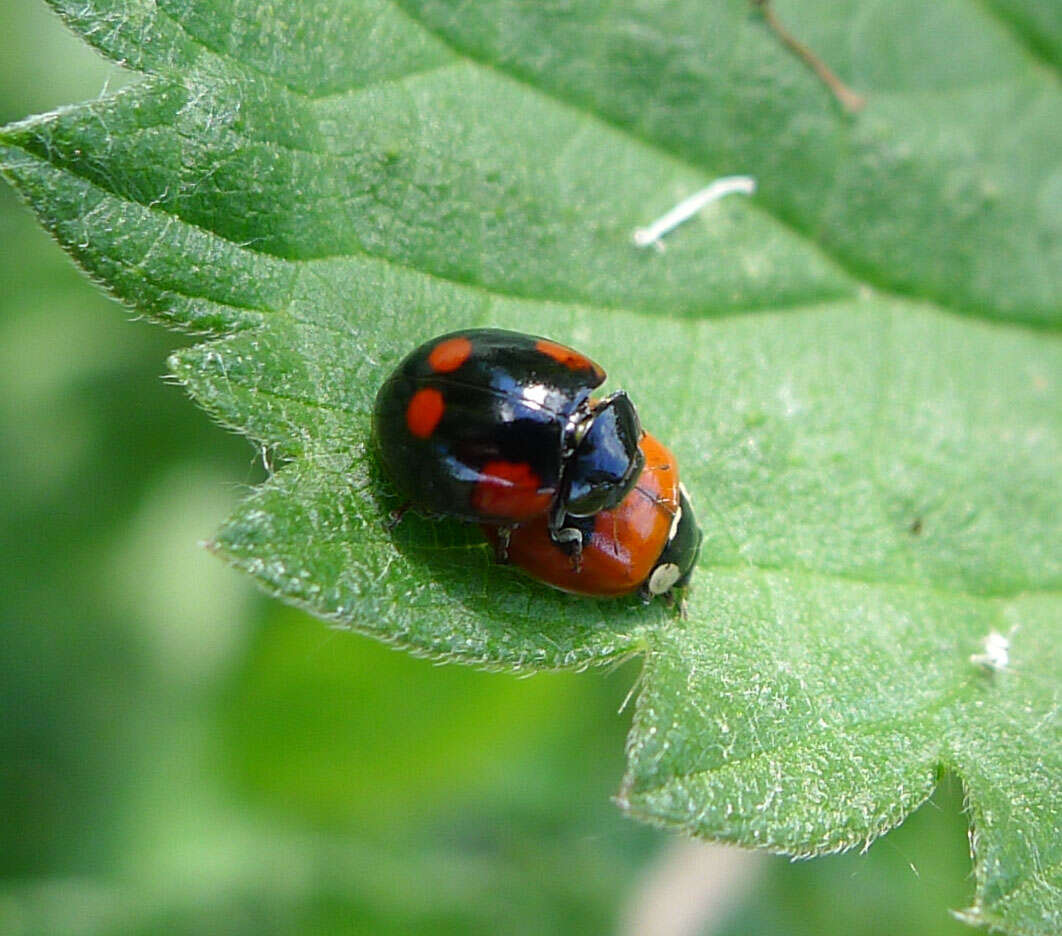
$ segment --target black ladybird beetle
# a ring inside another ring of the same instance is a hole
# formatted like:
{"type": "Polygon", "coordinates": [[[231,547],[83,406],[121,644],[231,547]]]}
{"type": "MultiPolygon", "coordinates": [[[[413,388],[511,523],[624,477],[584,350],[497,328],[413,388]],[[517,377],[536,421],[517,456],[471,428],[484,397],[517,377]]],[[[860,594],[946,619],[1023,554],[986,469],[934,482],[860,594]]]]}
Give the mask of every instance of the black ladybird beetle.
{"type": "MultiPolygon", "coordinates": [[[[644,434],[640,445],[647,462],[635,486],[618,506],[587,518],[569,518],[565,523],[579,529],[582,540],[578,565],[573,564],[571,546],[551,540],[545,521],[540,517],[512,531],[508,546],[508,560],[542,582],[567,592],[596,597],[620,596],[639,590],[644,600],[666,595],[687,585],[700,551],[702,537],[686,492],[679,479],[677,463],[671,452],[650,434],[644,434]]],[[[491,541],[498,537],[495,528],[485,526],[484,531],[491,541]]]]}
{"type": "Polygon", "coordinates": [[[618,505],[636,482],[645,461],[639,445],[642,432],[636,410],[622,390],[596,401],[590,395],[607,377],[603,369],[583,354],[547,339],[499,329],[469,329],[433,338],[410,353],[380,388],[374,408],[374,436],[383,468],[401,498],[424,514],[450,516],[495,526],[504,532],[534,517],[546,516],[550,537],[578,549],[582,533],[564,525],[564,517],[586,517],[618,505]]]}

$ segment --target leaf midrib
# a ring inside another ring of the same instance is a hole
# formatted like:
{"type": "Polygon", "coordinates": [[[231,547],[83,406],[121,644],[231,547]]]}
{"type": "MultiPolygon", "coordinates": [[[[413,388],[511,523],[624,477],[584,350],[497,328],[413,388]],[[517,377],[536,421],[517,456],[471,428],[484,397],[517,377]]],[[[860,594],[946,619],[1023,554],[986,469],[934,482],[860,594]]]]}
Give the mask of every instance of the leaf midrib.
{"type": "MultiPolygon", "coordinates": [[[[179,223],[223,242],[235,248],[275,262],[304,266],[344,260],[364,260],[381,264],[484,295],[487,299],[534,302],[575,307],[588,311],[616,312],[654,319],[660,317],[638,308],[505,292],[478,282],[462,280],[411,265],[387,256],[366,252],[354,252],[305,257],[291,257],[268,252],[249,242],[235,240],[215,230],[165,210],[156,203],[140,201],[103,186],[96,180],[67,166],[57,164],[27,149],[5,131],[22,129],[33,120],[51,118],[50,114],[24,120],[0,129],[0,143],[57,172],[66,174],[105,195],[179,223]]],[[[765,306],[734,307],[701,315],[670,315],[671,320],[678,322],[723,321],[751,316],[810,310],[860,298],[860,293],[869,293],[884,300],[911,303],[968,321],[979,321],[991,326],[1040,334],[1046,332],[1053,335],[1062,329],[1052,324],[971,314],[933,299],[879,288],[858,280],[852,280],[853,292],[809,300],[793,300],[765,306]]],[[[152,280],[153,284],[181,295],[247,311],[278,314],[278,310],[230,301],[184,294],[176,287],[152,280]]],[[[9,176],[8,168],[0,162],[0,174],[9,176]]],[[[111,262],[122,263],[119,259],[108,255],[111,262]]],[[[812,249],[820,249],[812,242],[812,249]]]]}
{"type": "MultiPolygon", "coordinates": [[[[590,116],[622,135],[673,160],[692,172],[720,175],[720,168],[704,163],[694,163],[685,155],[667,148],[657,140],[640,133],[633,128],[618,122],[575,97],[537,84],[513,68],[507,68],[480,55],[434,28],[407,5],[408,0],[390,0],[391,4],[457,55],[471,63],[517,83],[540,95],[563,105],[584,116],[590,116]]],[[[874,288],[880,294],[929,302],[960,316],[1029,327],[1037,331],[1060,331],[1062,326],[1037,319],[1014,319],[998,315],[988,315],[959,304],[945,302],[938,296],[901,290],[883,280],[844,251],[818,241],[793,218],[777,208],[753,196],[753,204],[778,224],[829,259],[851,279],[860,285],[874,288]]]]}
{"type": "Polygon", "coordinates": [[[1056,79],[1060,77],[1058,66],[1040,47],[1038,43],[1032,40],[1013,18],[1009,17],[991,0],[967,0],[988,19],[995,23],[998,29],[1012,39],[1032,63],[1045,68],[1050,75],[1056,79]]]}
{"type": "MultiPolygon", "coordinates": [[[[420,71],[414,70],[340,91],[332,91],[321,99],[337,96],[455,66],[462,61],[473,67],[479,67],[572,111],[585,119],[591,119],[696,174],[719,174],[718,167],[691,162],[688,157],[665,147],[658,141],[614,120],[572,95],[567,95],[533,82],[530,77],[484,57],[436,29],[408,5],[408,0],[389,0],[391,7],[444,46],[455,56],[456,62],[443,63],[420,71]]],[[[871,288],[881,296],[927,303],[966,319],[975,319],[1051,334],[1062,331],[1062,325],[1034,317],[1019,318],[1000,315],[999,310],[948,302],[940,297],[897,288],[845,251],[817,241],[799,221],[782,210],[753,196],[750,206],[799,239],[805,247],[816,251],[852,281],[854,289],[871,288]]],[[[199,48],[222,63],[252,72],[277,87],[308,101],[318,101],[316,97],[228,53],[215,50],[159,4],[157,10],[199,48]]],[[[491,296],[554,302],[575,301],[500,291],[474,281],[451,278],[370,253],[324,255],[311,258],[290,258],[250,248],[260,255],[296,262],[362,256],[385,260],[403,268],[481,291],[491,296]]],[[[748,314],[748,309],[711,313],[712,319],[748,314]]],[[[178,82],[181,76],[171,71],[144,70],[178,82]]],[[[988,14],[993,22],[1013,40],[1015,34],[1004,27],[997,16],[988,14]]],[[[625,310],[617,306],[599,306],[605,309],[625,310]]],[[[106,56],[114,58],[110,51],[101,49],[106,56]]],[[[1028,50],[1024,43],[1015,42],[1018,47],[1028,50]]],[[[227,240],[216,231],[204,229],[227,240]]]]}
{"type": "MultiPolygon", "coordinates": [[[[473,280],[464,280],[421,268],[391,257],[366,251],[359,251],[303,257],[289,256],[264,250],[253,242],[238,241],[218,231],[160,207],[159,203],[141,201],[103,186],[96,180],[70,166],[59,164],[32,151],[0,129],[0,143],[53,170],[70,176],[108,197],[132,205],[220,240],[226,244],[270,261],[301,266],[345,260],[364,260],[381,264],[481,294],[489,300],[505,300],[569,306],[589,311],[618,312],[657,320],[661,317],[637,307],[585,302],[577,298],[567,299],[503,291],[473,280]]],[[[799,311],[857,299],[859,283],[853,283],[851,291],[809,300],[796,299],[767,306],[761,305],[714,310],[706,314],[671,314],[670,318],[677,322],[722,321],[733,318],[788,311],[799,311]]],[[[279,310],[202,297],[188,296],[249,311],[277,314],[279,310]]],[[[154,284],[179,293],[179,289],[166,285],[159,281],[154,284]]],[[[936,306],[934,302],[918,299],[921,304],[936,306]]],[[[889,298],[888,292],[874,291],[883,298],[889,298]]],[[[0,174],[7,174],[6,167],[0,162],[0,174]]],[[[912,301],[910,297],[896,296],[904,302],[912,301]]],[[[107,255],[114,263],[124,262],[107,255]]],[[[996,324],[1005,324],[998,320],[988,320],[996,324]]],[[[1026,323],[1007,323],[1021,326],[1026,323]]]]}

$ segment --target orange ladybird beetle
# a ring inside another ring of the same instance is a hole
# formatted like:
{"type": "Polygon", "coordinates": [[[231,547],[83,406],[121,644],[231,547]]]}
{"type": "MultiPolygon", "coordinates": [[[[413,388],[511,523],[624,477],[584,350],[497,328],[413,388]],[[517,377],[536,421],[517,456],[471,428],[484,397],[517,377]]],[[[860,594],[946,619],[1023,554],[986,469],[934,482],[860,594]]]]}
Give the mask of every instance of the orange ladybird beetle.
{"type": "MultiPolygon", "coordinates": [[[[568,592],[595,597],[619,596],[639,591],[645,601],[687,585],[700,551],[702,536],[684,487],[680,482],[676,460],[670,451],[650,434],[643,434],[639,444],[646,463],[635,486],[617,506],[586,518],[567,518],[564,525],[578,528],[581,542],[577,551],[551,537],[546,519],[538,518],[512,529],[508,546],[508,560],[541,582],[568,592]]],[[[485,535],[497,544],[497,529],[484,526],[485,535]]]]}

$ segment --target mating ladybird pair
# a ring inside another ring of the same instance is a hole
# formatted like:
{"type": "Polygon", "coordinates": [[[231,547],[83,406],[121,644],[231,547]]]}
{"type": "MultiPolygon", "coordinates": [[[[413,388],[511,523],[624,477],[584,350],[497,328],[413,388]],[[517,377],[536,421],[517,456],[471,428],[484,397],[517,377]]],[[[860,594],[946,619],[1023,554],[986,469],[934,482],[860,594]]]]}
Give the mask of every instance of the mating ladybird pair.
{"type": "Polygon", "coordinates": [[[374,411],[374,434],[383,469],[401,497],[420,512],[478,522],[503,557],[545,583],[567,591],[594,596],[621,595],[640,589],[646,598],[686,585],[700,549],[701,535],[670,451],[642,429],[635,408],[624,391],[597,400],[590,395],[605,379],[605,370],[579,352],[546,339],[495,329],[472,329],[434,338],[409,354],[379,390],[374,411]]]}

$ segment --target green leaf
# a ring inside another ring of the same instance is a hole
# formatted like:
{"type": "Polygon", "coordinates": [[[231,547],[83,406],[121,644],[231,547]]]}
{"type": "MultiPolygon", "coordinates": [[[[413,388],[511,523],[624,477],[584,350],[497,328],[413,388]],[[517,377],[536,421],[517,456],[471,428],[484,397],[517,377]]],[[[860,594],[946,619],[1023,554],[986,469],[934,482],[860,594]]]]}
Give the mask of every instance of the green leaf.
{"type": "Polygon", "coordinates": [[[220,530],[213,547],[276,595],[325,618],[434,657],[512,669],[575,668],[646,655],[620,803],[637,816],[702,835],[807,856],[868,843],[924,801],[944,768],[966,783],[978,892],[964,918],[1015,933],[1055,933],[1062,925],[1062,730],[1059,726],[1062,418],[1059,402],[1062,241],[1062,102],[1057,77],[1058,21],[1033,3],[779,4],[778,15],[869,100],[851,119],[746,3],[578,4],[278,0],[264,7],[212,0],[55,2],[86,40],[147,76],[119,94],[7,127],[0,136],[0,167],[76,261],[137,311],[212,339],[171,359],[174,374],[217,419],[260,442],[274,471],[220,530]],[[686,620],[662,607],[564,597],[493,563],[480,537],[466,526],[409,519],[388,534],[386,485],[366,457],[369,409],[380,381],[412,345],[446,329],[488,323],[549,335],[586,349],[635,397],[645,424],[676,451],[706,534],[686,620]],[[630,234],[721,173],[755,174],[759,196],[715,204],[668,237],[666,253],[636,250],[630,234]],[[1011,642],[994,668],[978,662],[993,631],[1011,642]]]}

